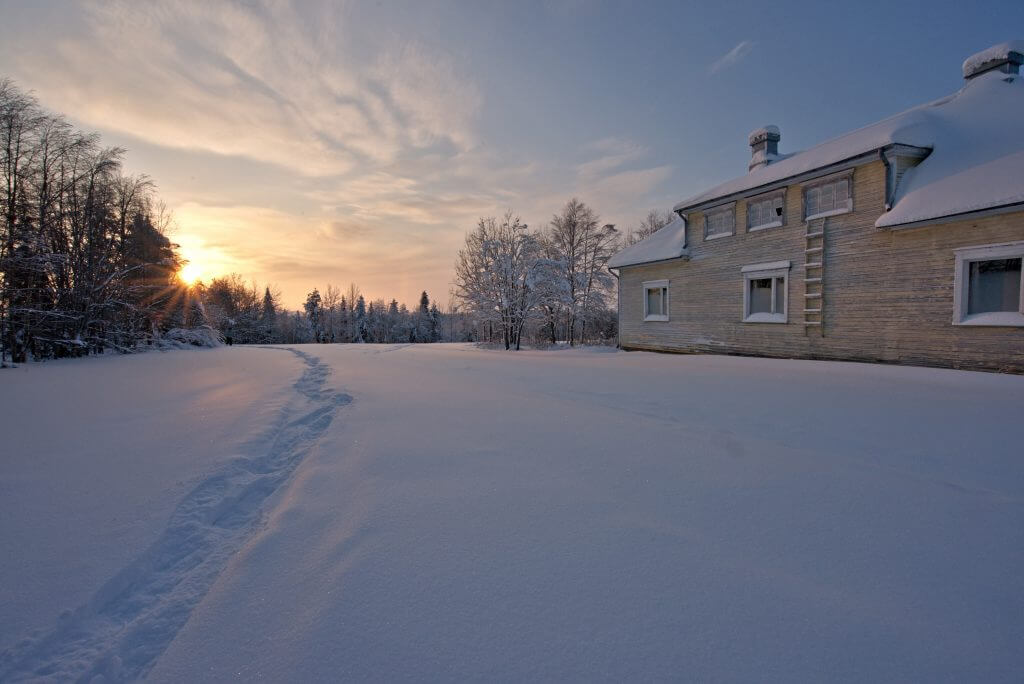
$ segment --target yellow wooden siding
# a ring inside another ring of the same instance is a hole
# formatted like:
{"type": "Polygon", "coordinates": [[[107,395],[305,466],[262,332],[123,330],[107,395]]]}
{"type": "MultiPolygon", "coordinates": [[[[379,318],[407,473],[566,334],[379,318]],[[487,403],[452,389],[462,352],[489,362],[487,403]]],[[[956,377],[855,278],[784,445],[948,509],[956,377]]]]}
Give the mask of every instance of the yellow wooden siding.
{"type": "Polygon", "coordinates": [[[885,167],[880,160],[857,168],[853,177],[853,212],[825,219],[824,334],[806,333],[803,325],[806,225],[802,219],[802,193],[799,185],[787,188],[785,226],[747,233],[745,201],[736,204],[736,235],[705,241],[702,237],[703,217],[698,211],[689,216],[690,260],[622,268],[620,282],[620,343],[624,348],[748,354],[782,357],[860,360],[1024,372],[1024,328],[952,326],[953,306],[954,248],[1024,240],[1024,211],[893,232],[876,229],[873,222],[884,212],[885,167]],[[743,265],[789,260],[792,264],[788,281],[789,309],[787,324],[743,323],[743,265]],[[643,322],[642,281],[669,279],[670,283],[669,322],[643,322]]]}

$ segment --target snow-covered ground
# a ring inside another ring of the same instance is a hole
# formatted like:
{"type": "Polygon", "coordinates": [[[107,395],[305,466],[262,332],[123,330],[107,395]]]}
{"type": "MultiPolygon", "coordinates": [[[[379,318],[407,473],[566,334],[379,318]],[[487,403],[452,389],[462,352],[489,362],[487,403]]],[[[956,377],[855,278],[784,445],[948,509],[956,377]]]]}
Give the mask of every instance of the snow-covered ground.
{"type": "Polygon", "coordinates": [[[854,364],[566,350],[509,354],[460,346],[323,346],[268,349],[240,347],[51,363],[0,372],[0,679],[207,681],[265,678],[271,681],[358,680],[676,679],[730,681],[1019,681],[1024,653],[1024,377],[854,364]]]}

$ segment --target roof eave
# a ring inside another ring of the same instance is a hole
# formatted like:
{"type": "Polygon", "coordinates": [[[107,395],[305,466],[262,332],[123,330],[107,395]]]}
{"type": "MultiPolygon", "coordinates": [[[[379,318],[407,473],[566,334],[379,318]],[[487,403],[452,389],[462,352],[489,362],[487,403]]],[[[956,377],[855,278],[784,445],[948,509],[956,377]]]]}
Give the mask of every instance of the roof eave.
{"type": "Polygon", "coordinates": [[[903,230],[927,226],[937,225],[1004,214],[1024,211],[1024,202],[1013,203],[941,216],[885,226],[875,226],[880,230],[888,231],[903,230]]]}
{"type": "Polygon", "coordinates": [[[687,262],[690,258],[689,250],[685,249],[680,255],[664,259],[661,259],[631,263],[627,264],[621,264],[613,266],[609,266],[610,269],[617,269],[628,268],[636,266],[644,266],[682,260],[687,262]]]}

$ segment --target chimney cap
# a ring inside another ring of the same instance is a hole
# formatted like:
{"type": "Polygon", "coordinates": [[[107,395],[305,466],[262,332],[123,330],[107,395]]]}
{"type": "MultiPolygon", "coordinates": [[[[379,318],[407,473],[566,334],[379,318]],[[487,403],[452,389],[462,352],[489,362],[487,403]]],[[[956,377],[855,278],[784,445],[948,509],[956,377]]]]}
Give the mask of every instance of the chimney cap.
{"type": "Polygon", "coordinates": [[[760,142],[768,140],[776,142],[781,141],[781,136],[779,128],[774,125],[766,125],[751,132],[748,137],[748,143],[752,146],[760,142]]]}
{"type": "Polygon", "coordinates": [[[1024,40],[1014,40],[992,46],[967,58],[962,65],[962,71],[964,79],[970,79],[982,73],[1008,65],[1009,69],[1003,69],[1013,73],[1017,73],[1021,64],[1024,63],[1024,40]]]}

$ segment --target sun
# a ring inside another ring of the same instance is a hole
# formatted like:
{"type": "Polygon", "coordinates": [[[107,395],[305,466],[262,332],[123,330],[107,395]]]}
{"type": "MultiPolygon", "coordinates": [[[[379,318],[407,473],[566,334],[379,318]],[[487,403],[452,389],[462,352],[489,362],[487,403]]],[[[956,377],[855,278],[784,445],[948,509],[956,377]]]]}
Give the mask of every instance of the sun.
{"type": "Polygon", "coordinates": [[[194,261],[188,261],[178,272],[178,278],[185,284],[191,285],[201,280],[203,276],[203,270],[200,264],[194,261]]]}

